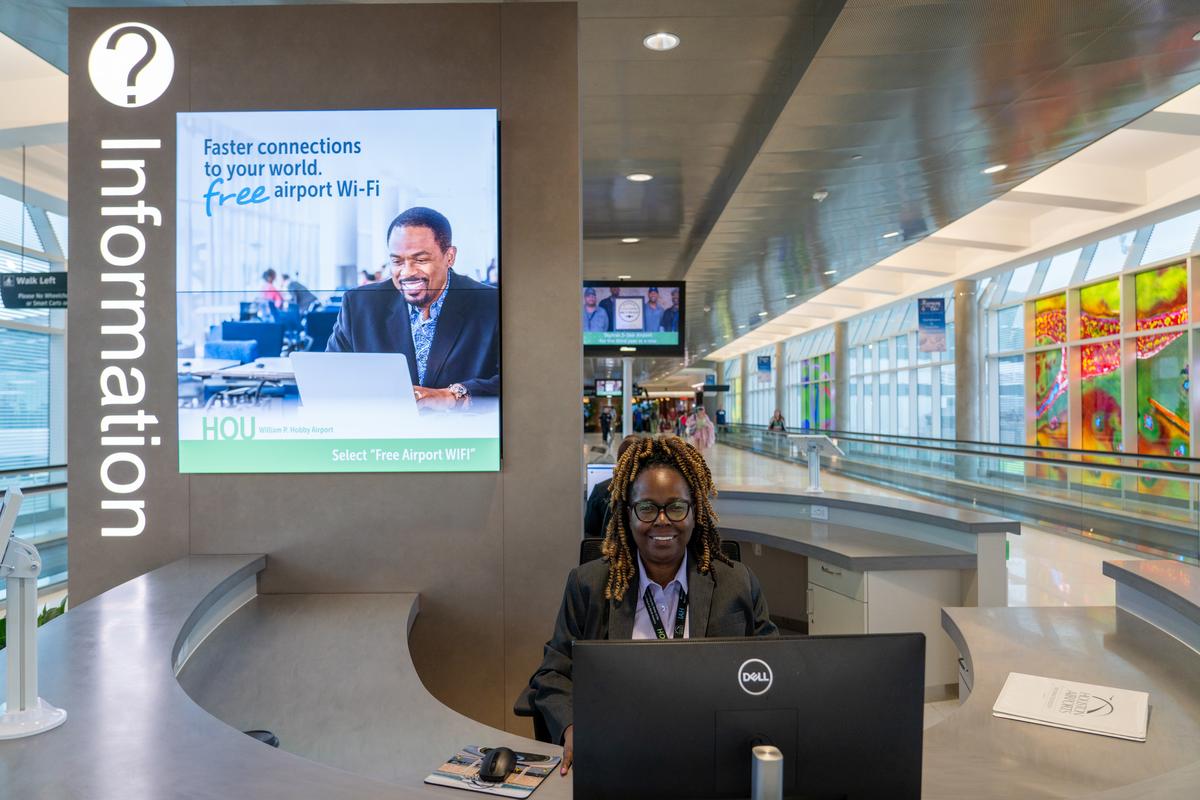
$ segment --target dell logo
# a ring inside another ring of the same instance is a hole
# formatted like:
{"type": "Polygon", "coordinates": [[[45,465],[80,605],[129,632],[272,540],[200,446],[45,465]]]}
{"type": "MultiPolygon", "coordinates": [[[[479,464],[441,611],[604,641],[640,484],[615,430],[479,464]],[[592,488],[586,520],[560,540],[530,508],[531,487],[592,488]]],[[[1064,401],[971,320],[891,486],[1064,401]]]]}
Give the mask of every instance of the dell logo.
{"type": "Polygon", "coordinates": [[[755,696],[763,695],[770,689],[773,682],[773,674],[768,664],[760,659],[748,659],[738,668],[738,682],[743,691],[750,695],[755,696]]]}

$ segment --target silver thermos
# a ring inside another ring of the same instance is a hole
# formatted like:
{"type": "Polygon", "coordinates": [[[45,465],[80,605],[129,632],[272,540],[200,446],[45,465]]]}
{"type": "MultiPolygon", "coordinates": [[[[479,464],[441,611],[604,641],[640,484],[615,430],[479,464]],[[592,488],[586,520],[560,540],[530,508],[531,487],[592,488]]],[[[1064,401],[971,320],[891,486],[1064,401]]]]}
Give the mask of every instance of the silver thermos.
{"type": "Polygon", "coordinates": [[[768,745],[760,745],[752,748],[752,800],[783,800],[783,755],[778,748],[768,745]]]}

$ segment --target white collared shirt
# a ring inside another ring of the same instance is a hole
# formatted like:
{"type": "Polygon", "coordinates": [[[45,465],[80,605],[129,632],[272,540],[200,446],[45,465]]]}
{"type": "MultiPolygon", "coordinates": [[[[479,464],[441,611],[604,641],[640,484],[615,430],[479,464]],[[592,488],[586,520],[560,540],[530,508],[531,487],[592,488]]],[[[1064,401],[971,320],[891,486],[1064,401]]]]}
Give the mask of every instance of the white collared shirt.
{"type": "MultiPolygon", "coordinates": [[[[644,601],[644,595],[649,585],[661,621],[669,639],[674,637],[675,617],[681,592],[686,592],[688,585],[687,569],[688,561],[686,553],[674,578],[665,589],[648,577],[639,553],[637,559],[639,576],[636,612],[632,635],[632,639],[657,639],[656,634],[644,601]]],[[[691,611],[689,606],[684,627],[684,638],[689,638],[690,619],[691,611]]]]}

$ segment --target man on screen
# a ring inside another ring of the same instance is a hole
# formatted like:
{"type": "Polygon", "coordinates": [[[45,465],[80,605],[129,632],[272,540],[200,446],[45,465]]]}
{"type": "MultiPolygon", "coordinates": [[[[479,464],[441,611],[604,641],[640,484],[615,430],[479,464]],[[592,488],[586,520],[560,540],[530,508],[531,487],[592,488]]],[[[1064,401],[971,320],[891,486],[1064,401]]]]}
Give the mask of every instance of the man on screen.
{"type": "Polygon", "coordinates": [[[671,289],[672,305],[663,312],[659,328],[663,331],[672,332],[677,332],[679,323],[679,292],[678,288],[671,289]]]}
{"type": "Polygon", "coordinates": [[[499,394],[499,303],[497,290],[452,270],[458,250],[452,245],[450,222],[440,213],[430,208],[416,207],[404,211],[390,223],[387,232],[390,277],[346,291],[336,324],[325,349],[332,352],[402,353],[407,357],[418,407],[445,410],[468,407],[472,398],[499,394]]]}

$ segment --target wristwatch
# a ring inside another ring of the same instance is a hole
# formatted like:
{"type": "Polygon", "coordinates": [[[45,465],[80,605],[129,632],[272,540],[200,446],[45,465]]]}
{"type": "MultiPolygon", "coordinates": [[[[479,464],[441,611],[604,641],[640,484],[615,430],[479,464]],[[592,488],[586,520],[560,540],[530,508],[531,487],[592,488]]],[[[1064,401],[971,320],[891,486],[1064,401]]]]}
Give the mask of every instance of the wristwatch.
{"type": "Polygon", "coordinates": [[[452,383],[447,388],[455,397],[459,405],[464,406],[469,405],[470,397],[468,390],[460,383],[452,383]]]}

